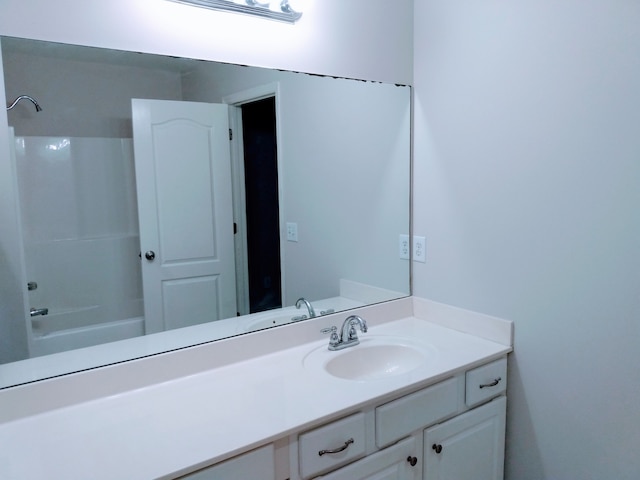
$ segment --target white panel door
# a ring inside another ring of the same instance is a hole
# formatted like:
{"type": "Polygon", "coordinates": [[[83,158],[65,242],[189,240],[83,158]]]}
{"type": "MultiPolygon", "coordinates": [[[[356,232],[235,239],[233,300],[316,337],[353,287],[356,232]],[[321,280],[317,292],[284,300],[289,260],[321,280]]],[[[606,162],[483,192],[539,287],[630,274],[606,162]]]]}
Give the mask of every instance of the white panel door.
{"type": "Polygon", "coordinates": [[[234,316],[236,312],[235,279],[231,179],[228,131],[228,113],[226,105],[171,101],[132,99],[135,164],[138,202],[146,334],[212,321],[234,316]]]}

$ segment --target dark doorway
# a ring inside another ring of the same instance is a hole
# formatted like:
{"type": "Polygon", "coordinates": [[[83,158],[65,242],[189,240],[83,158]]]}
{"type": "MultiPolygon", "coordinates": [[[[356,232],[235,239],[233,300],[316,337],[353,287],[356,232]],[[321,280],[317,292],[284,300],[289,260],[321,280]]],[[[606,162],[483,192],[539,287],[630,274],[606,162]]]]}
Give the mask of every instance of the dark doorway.
{"type": "Polygon", "coordinates": [[[273,97],[241,105],[242,117],[246,206],[247,241],[250,313],[268,310],[282,307],[280,260],[279,209],[275,101],[273,97]]]}

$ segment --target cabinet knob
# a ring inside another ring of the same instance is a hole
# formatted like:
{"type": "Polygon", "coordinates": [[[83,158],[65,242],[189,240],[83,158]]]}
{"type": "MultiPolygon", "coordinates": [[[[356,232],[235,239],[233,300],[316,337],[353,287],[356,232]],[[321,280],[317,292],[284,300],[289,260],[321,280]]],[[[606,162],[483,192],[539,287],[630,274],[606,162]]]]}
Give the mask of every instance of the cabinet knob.
{"type": "Polygon", "coordinates": [[[432,447],[436,454],[440,454],[442,452],[442,448],[443,448],[441,444],[433,444],[432,447]]]}
{"type": "Polygon", "coordinates": [[[417,457],[413,456],[409,456],[407,459],[408,462],[412,467],[416,465],[418,460],[417,461],[417,457]]]}

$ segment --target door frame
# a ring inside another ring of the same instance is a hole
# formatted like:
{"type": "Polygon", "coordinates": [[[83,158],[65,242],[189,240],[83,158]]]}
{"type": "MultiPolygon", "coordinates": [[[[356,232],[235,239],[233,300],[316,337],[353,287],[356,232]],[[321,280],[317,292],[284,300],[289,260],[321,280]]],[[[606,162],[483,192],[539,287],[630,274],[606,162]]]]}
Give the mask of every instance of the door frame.
{"type": "Polygon", "coordinates": [[[283,182],[282,176],[283,168],[283,156],[281,146],[281,123],[280,82],[273,82],[227,95],[222,98],[222,103],[229,105],[229,125],[233,132],[230,142],[232,182],[233,208],[234,221],[238,227],[238,232],[235,236],[236,280],[236,292],[238,311],[241,315],[250,314],[249,299],[248,257],[246,230],[246,212],[244,166],[244,155],[241,105],[273,97],[275,105],[276,139],[277,147],[278,191],[279,215],[281,294],[282,306],[286,306],[285,289],[285,255],[284,242],[285,234],[283,182]]]}

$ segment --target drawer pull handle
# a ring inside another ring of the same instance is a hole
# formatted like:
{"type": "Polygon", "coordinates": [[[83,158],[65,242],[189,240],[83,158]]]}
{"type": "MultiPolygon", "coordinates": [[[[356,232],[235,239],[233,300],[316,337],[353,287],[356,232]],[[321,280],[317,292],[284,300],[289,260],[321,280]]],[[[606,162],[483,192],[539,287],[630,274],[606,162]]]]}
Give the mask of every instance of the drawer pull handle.
{"type": "Polygon", "coordinates": [[[440,454],[441,453],[443,448],[441,444],[433,444],[432,447],[436,454],[440,454]]]}
{"type": "Polygon", "coordinates": [[[338,448],[334,449],[329,449],[321,450],[318,452],[319,456],[322,456],[326,454],[334,454],[339,453],[345,450],[349,447],[349,445],[354,443],[354,439],[350,437],[344,444],[344,445],[338,448]]]}
{"type": "Polygon", "coordinates": [[[480,389],[488,387],[493,387],[498,385],[501,380],[501,377],[498,377],[492,382],[485,384],[481,384],[479,387],[480,389]]]}
{"type": "Polygon", "coordinates": [[[407,459],[407,460],[412,467],[416,465],[417,463],[417,457],[413,456],[409,456],[407,459]]]}

